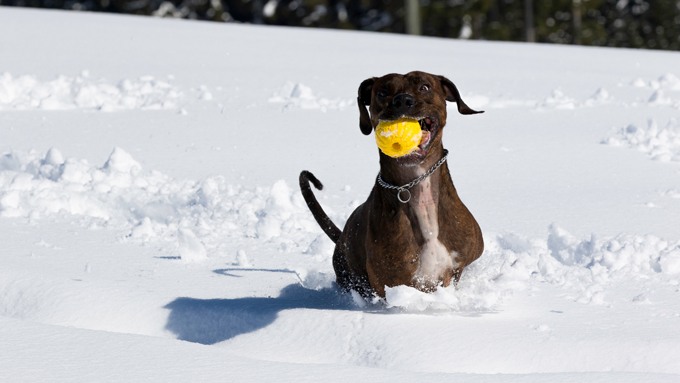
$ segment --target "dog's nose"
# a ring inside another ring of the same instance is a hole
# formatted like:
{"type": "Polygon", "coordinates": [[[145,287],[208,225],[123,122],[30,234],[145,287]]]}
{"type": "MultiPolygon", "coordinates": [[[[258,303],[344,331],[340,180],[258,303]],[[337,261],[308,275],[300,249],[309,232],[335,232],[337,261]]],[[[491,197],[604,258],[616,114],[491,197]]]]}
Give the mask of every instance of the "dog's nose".
{"type": "Polygon", "coordinates": [[[403,93],[404,94],[399,94],[395,96],[392,100],[392,105],[396,112],[405,113],[415,106],[415,101],[414,97],[409,94],[403,93]]]}

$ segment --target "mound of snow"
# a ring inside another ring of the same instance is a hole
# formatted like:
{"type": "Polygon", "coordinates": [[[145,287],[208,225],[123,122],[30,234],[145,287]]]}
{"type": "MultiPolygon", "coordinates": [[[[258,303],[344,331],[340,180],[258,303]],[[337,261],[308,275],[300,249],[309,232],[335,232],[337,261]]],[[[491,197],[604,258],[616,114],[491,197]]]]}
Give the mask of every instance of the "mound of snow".
{"type": "Polygon", "coordinates": [[[659,129],[657,122],[653,119],[648,120],[648,129],[641,128],[631,124],[622,128],[614,135],[602,141],[601,143],[613,146],[619,146],[633,148],[646,153],[654,160],[663,162],[674,161],[680,161],[680,126],[675,118],[671,118],[665,128],[659,129]]]}
{"type": "Polygon", "coordinates": [[[60,110],[83,109],[106,111],[111,111],[135,109],[175,109],[183,96],[179,89],[167,82],[154,79],[152,76],[144,76],[136,80],[126,79],[122,80],[116,85],[111,84],[102,79],[97,81],[91,80],[88,72],[84,71],[81,75],[76,77],[60,76],[51,81],[41,82],[37,77],[30,75],[23,75],[16,77],[7,72],[0,74],[0,110],[31,110],[35,109],[50,110],[60,110]]]}
{"type": "Polygon", "coordinates": [[[244,250],[243,251],[242,249],[237,251],[236,262],[234,263],[236,266],[245,267],[250,267],[252,266],[249,261],[244,250]]]}
{"type": "Polygon", "coordinates": [[[576,108],[576,101],[572,98],[565,95],[561,89],[554,89],[551,95],[542,102],[538,104],[539,108],[545,107],[549,108],[562,109],[566,109],[570,110],[576,108]]]}
{"type": "Polygon", "coordinates": [[[599,88],[592,96],[585,101],[584,105],[589,106],[593,106],[610,102],[613,98],[605,88],[599,88]]]}
{"type": "Polygon", "coordinates": [[[512,233],[497,236],[486,242],[484,254],[466,269],[457,286],[441,287],[431,294],[426,294],[408,286],[399,286],[386,289],[386,307],[411,311],[430,311],[487,312],[495,310],[503,300],[518,291],[526,290],[543,283],[556,286],[565,290],[567,298],[579,303],[598,304],[607,304],[607,293],[614,282],[642,278],[671,278],[680,273],[680,242],[670,243],[652,235],[644,236],[622,235],[601,240],[593,236],[589,239],[580,240],[553,223],[548,229],[547,240],[524,238],[512,233]]]}
{"type": "Polygon", "coordinates": [[[189,229],[186,228],[178,230],[179,253],[182,260],[186,262],[199,262],[207,259],[206,251],[204,247],[193,232],[189,229]]]}
{"type": "Polygon", "coordinates": [[[352,104],[353,100],[343,100],[339,98],[329,99],[315,96],[311,88],[301,83],[286,82],[283,86],[273,93],[273,95],[267,100],[271,103],[279,103],[284,104],[283,109],[286,110],[294,108],[309,109],[317,109],[325,112],[327,109],[337,109],[342,110],[347,106],[352,104]]]}
{"type": "MultiPolygon", "coordinates": [[[[310,247],[310,243],[319,235],[320,230],[309,213],[300,193],[292,191],[282,179],[269,188],[257,188],[250,190],[228,184],[223,177],[211,177],[200,181],[177,180],[155,171],[143,171],[141,164],[121,148],[115,148],[103,167],[92,166],[85,160],[67,159],[55,148],[45,154],[13,152],[0,156],[0,217],[25,217],[35,220],[45,216],[65,213],[83,217],[83,226],[103,226],[112,227],[126,234],[120,240],[141,243],[151,242],[166,243],[186,262],[202,261],[211,253],[219,252],[219,245],[232,238],[251,238],[260,242],[271,242],[289,249],[298,248],[302,251],[310,247]]],[[[246,267],[250,262],[239,254],[238,263],[246,267]]]]}
{"type": "Polygon", "coordinates": [[[665,75],[661,76],[658,80],[660,86],[664,87],[670,90],[676,91],[680,91],[680,78],[678,78],[675,74],[671,73],[666,73],[665,75]]]}
{"type": "Polygon", "coordinates": [[[649,101],[648,99],[649,104],[656,105],[674,105],[675,103],[673,99],[669,97],[667,97],[662,89],[658,89],[650,96],[649,101]]]}
{"type": "Polygon", "coordinates": [[[641,88],[650,88],[654,90],[663,89],[673,91],[680,91],[680,79],[673,73],[668,72],[656,79],[649,80],[647,81],[642,78],[638,77],[633,80],[630,84],[631,86],[641,88]]]}

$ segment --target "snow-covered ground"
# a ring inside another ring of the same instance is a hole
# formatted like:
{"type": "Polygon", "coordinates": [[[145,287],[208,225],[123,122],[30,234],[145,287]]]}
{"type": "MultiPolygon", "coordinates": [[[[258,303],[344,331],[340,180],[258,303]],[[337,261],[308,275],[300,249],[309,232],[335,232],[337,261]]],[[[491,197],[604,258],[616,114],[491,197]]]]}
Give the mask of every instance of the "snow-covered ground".
{"type": "Polygon", "coordinates": [[[598,382],[676,382],[680,375],[680,53],[670,52],[462,41],[367,33],[250,26],[0,7],[0,382],[69,381],[325,381],[598,382]],[[331,262],[333,246],[314,222],[299,193],[296,177],[303,168],[312,171],[327,187],[316,195],[339,227],[370,192],[378,170],[376,141],[359,133],[355,95],[360,82],[368,77],[417,69],[447,76],[457,84],[469,106],[487,111],[482,115],[460,116],[452,108],[443,139],[457,191],[482,226],[486,244],[485,254],[465,271],[459,285],[425,295],[407,287],[388,289],[386,301],[367,302],[336,292],[331,262]]]}

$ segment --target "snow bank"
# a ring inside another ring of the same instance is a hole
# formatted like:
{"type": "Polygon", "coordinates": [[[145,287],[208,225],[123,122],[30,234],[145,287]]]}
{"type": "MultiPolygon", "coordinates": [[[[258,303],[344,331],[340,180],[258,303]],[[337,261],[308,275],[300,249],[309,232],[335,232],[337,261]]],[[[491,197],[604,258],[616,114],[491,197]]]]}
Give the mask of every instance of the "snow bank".
{"type": "MultiPolygon", "coordinates": [[[[212,255],[222,255],[221,244],[231,238],[252,238],[261,242],[270,241],[287,249],[307,249],[320,232],[300,194],[292,191],[282,179],[269,188],[248,189],[228,184],[224,177],[211,177],[199,181],[177,180],[155,171],[143,171],[142,166],[121,148],[115,148],[103,167],[93,166],[85,160],[67,159],[55,148],[45,154],[13,152],[0,156],[0,217],[25,217],[34,220],[50,215],[69,214],[82,217],[84,227],[111,227],[125,233],[120,240],[137,243],[157,242],[166,243],[186,262],[199,262],[212,255]]],[[[250,264],[243,256],[239,256],[239,263],[250,264]]]]}
{"type": "Polygon", "coordinates": [[[548,229],[547,239],[528,239],[511,233],[497,236],[488,241],[483,256],[466,269],[457,287],[440,288],[432,294],[426,294],[409,287],[401,286],[386,289],[386,304],[388,308],[398,308],[410,311],[450,310],[464,312],[487,312],[495,310],[504,299],[518,291],[530,289],[543,283],[556,286],[565,290],[565,298],[581,303],[601,305],[610,303],[607,298],[608,290],[614,282],[623,280],[656,278],[672,280],[680,273],[680,242],[670,243],[652,235],[643,236],[625,235],[599,240],[594,235],[589,239],[580,240],[553,223],[548,229]]]}
{"type": "Polygon", "coordinates": [[[143,76],[136,80],[130,79],[121,80],[116,86],[102,79],[95,81],[90,78],[88,71],[84,71],[80,76],[70,77],[62,75],[51,81],[41,82],[37,77],[30,75],[23,75],[16,77],[7,72],[0,74],[0,110],[60,110],[83,109],[106,111],[106,112],[133,109],[175,109],[184,95],[176,87],[167,82],[155,79],[151,76],[143,76]]]}
{"type": "Polygon", "coordinates": [[[680,126],[675,118],[671,118],[666,126],[662,129],[659,128],[655,119],[649,119],[647,129],[631,124],[621,128],[612,136],[602,141],[600,143],[615,146],[633,148],[645,153],[653,160],[663,162],[676,161],[680,161],[680,126]]]}
{"type": "Polygon", "coordinates": [[[342,110],[347,106],[353,104],[353,100],[343,100],[339,98],[331,99],[315,96],[311,88],[301,83],[286,82],[283,86],[274,92],[268,100],[271,103],[276,103],[283,104],[283,110],[296,108],[307,109],[317,109],[323,112],[329,109],[337,109],[342,110]]]}

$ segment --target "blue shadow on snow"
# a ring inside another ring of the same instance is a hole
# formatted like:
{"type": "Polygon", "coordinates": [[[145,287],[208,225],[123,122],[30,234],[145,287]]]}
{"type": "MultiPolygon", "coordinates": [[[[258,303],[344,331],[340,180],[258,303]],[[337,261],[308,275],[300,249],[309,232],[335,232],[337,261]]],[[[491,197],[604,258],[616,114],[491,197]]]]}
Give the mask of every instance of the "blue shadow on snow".
{"type": "Polygon", "coordinates": [[[288,273],[295,274],[295,271],[286,269],[266,269],[244,268],[228,268],[222,269],[213,270],[214,273],[227,276],[236,277],[242,277],[239,275],[228,273],[231,271],[252,271],[263,272],[284,273],[288,273]]]}
{"type": "MultiPolygon", "coordinates": [[[[170,331],[177,335],[178,339],[207,345],[214,344],[231,338],[263,328],[274,322],[280,311],[294,309],[345,310],[351,310],[352,306],[345,296],[336,288],[327,288],[319,290],[306,289],[299,284],[291,284],[282,289],[278,297],[253,297],[229,299],[199,299],[184,297],[177,298],[164,307],[171,310],[166,327],[170,331]]],[[[226,270],[216,270],[219,274],[230,275],[226,270]]]]}

